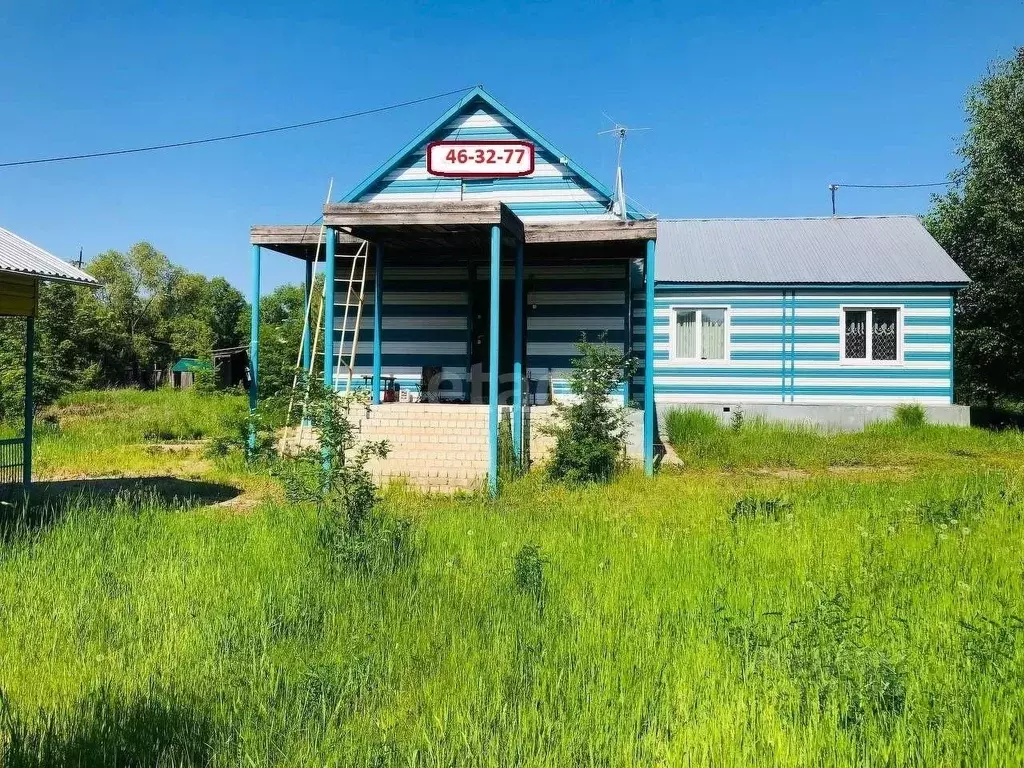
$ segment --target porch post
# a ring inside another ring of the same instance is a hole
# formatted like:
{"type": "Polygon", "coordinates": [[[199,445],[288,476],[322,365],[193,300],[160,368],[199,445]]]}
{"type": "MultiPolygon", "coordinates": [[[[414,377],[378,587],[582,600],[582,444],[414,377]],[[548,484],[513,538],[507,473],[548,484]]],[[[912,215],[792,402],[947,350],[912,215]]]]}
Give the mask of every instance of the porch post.
{"type": "Polygon", "coordinates": [[[23,490],[27,493],[31,490],[32,474],[32,455],[34,410],[33,387],[34,327],[34,317],[30,316],[26,318],[25,384],[24,409],[23,483],[23,490]]]}
{"type": "MultiPolygon", "coordinates": [[[[628,357],[632,356],[633,345],[633,259],[626,261],[625,282],[624,313],[624,325],[623,356],[628,357]]],[[[631,398],[633,381],[631,376],[624,384],[623,406],[628,408],[631,398]]]]}
{"type": "Polygon", "coordinates": [[[654,352],[655,270],[656,240],[646,240],[645,279],[645,326],[644,349],[645,354],[644,369],[644,461],[645,473],[649,476],[653,475],[654,463],[655,404],[654,389],[654,352]]]}
{"type": "Polygon", "coordinates": [[[372,397],[372,404],[379,404],[381,400],[382,344],[383,261],[383,254],[384,250],[381,245],[375,245],[374,305],[373,326],[372,397]]]}
{"type": "Polygon", "coordinates": [[[516,245],[514,276],[514,334],[513,357],[513,449],[517,464],[523,461],[523,375],[524,341],[524,298],[523,293],[524,283],[524,244],[520,240],[516,245]]]}
{"type": "MultiPolygon", "coordinates": [[[[261,287],[260,280],[261,258],[261,245],[252,244],[252,271],[251,314],[249,364],[250,375],[249,398],[250,413],[255,413],[258,401],[258,368],[260,317],[260,297],[261,287]]],[[[249,449],[255,448],[256,437],[255,432],[251,431],[249,437],[249,449]]]]}
{"type": "Polygon", "coordinates": [[[311,312],[313,280],[313,272],[314,262],[307,259],[305,262],[305,284],[306,288],[305,293],[304,320],[302,341],[303,357],[303,370],[308,372],[310,368],[310,364],[312,356],[311,343],[311,312]]]}
{"type": "Polygon", "coordinates": [[[335,291],[335,266],[336,234],[333,227],[327,227],[326,231],[324,276],[325,282],[324,313],[324,368],[323,377],[324,385],[334,391],[334,345],[335,291]]]}
{"type": "Polygon", "coordinates": [[[489,309],[490,325],[489,374],[488,376],[489,434],[489,466],[488,483],[490,496],[496,496],[498,488],[498,433],[499,411],[498,399],[499,391],[499,361],[500,271],[501,231],[499,226],[493,225],[491,229],[490,258],[490,305],[489,309]]]}

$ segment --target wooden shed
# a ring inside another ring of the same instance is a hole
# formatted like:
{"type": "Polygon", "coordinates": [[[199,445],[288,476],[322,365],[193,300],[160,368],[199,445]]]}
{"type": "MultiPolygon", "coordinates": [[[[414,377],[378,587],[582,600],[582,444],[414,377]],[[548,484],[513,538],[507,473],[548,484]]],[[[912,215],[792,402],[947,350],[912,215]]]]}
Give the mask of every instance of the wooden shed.
{"type": "Polygon", "coordinates": [[[30,489],[32,476],[32,434],[34,407],[33,396],[33,352],[35,327],[40,283],[46,281],[60,281],[97,288],[100,284],[90,275],[5,229],[0,228],[0,316],[21,317],[25,322],[24,364],[25,368],[24,425],[22,437],[0,439],[0,486],[23,485],[25,492],[30,489]]]}

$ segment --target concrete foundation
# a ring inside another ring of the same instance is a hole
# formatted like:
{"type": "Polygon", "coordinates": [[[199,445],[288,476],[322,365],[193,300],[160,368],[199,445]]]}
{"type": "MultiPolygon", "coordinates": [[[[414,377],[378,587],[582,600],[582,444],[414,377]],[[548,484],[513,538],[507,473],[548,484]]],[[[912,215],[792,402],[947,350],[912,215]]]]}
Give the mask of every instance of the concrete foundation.
{"type": "MultiPolygon", "coordinates": [[[[895,405],[837,404],[783,404],[724,402],[706,402],[664,405],[657,407],[659,433],[664,434],[664,418],[670,410],[698,409],[714,414],[725,424],[730,424],[736,411],[741,411],[745,420],[759,418],[769,421],[811,426],[830,431],[858,431],[872,423],[890,420],[894,417],[895,405]]],[[[970,407],[957,405],[924,405],[926,423],[970,427],[970,407]]]]}

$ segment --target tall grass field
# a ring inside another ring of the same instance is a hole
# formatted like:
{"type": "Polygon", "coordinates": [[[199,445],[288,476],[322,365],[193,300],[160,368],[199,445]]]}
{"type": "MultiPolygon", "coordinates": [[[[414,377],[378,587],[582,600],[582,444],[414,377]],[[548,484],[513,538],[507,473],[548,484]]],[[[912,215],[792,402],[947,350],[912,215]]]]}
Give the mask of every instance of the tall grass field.
{"type": "Polygon", "coordinates": [[[1021,435],[893,422],[847,436],[748,422],[729,427],[684,412],[669,418],[668,431],[681,462],[650,480],[630,473],[610,485],[571,489],[546,484],[538,472],[508,486],[497,502],[478,496],[427,497],[394,489],[383,496],[386,513],[411,523],[402,556],[364,569],[339,567],[320,546],[314,510],[286,503],[274,479],[210,448],[210,441],[233,432],[244,402],[185,393],[112,393],[77,396],[50,410],[38,441],[40,475],[54,478],[27,512],[10,505],[0,552],[0,763],[6,766],[82,765],[345,766],[999,766],[1024,764],[1024,440],[1021,435]]]}

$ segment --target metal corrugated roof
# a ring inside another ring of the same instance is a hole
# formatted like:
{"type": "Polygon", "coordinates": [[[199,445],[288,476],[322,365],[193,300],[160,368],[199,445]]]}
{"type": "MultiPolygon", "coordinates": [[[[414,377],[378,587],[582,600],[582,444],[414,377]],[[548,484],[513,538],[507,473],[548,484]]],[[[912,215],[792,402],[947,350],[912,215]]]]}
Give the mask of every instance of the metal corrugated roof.
{"type": "Polygon", "coordinates": [[[657,281],[696,283],[812,284],[908,283],[965,284],[970,280],[927,231],[916,216],[877,216],[788,219],[741,219],[659,220],[655,272],[657,281]]]}
{"type": "Polygon", "coordinates": [[[16,235],[0,227],[0,272],[5,272],[48,280],[55,280],[95,286],[100,284],[93,277],[63,260],[16,235]]]}

